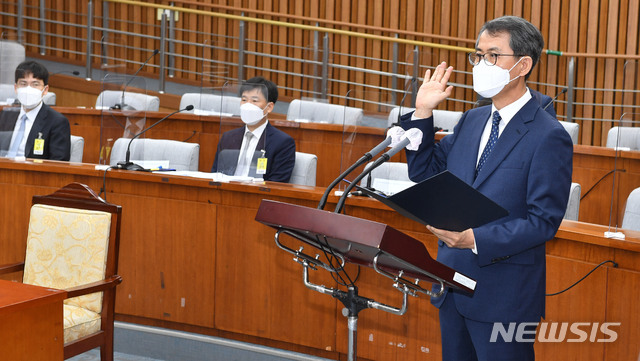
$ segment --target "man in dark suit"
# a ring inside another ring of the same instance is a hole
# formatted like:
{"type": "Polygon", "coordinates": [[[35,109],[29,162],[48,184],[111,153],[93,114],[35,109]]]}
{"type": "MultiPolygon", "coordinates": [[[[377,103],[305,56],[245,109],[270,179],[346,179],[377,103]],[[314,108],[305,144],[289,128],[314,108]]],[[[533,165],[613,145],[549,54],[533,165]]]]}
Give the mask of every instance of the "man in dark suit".
{"type": "Polygon", "coordinates": [[[10,157],[20,157],[69,161],[70,155],[70,127],[68,119],[42,102],[43,97],[48,91],[48,83],[49,73],[44,66],[34,61],[26,61],[18,65],[15,72],[15,85],[16,97],[21,104],[21,108],[7,108],[0,113],[0,155],[10,157]]]}
{"type": "Polygon", "coordinates": [[[473,295],[448,289],[442,297],[432,299],[432,303],[439,308],[443,355],[443,360],[534,360],[533,342],[518,342],[517,338],[506,340],[494,333],[494,328],[509,330],[513,323],[535,333],[535,324],[544,316],[545,294],[545,242],[553,238],[565,213],[571,182],[573,149],[571,139],[560,123],[542,108],[526,86],[526,80],[540,57],[544,42],[538,29],[520,17],[506,16],[487,22],[480,31],[475,51],[468,55],[473,68],[474,90],[483,97],[492,99],[492,104],[470,110],[463,115],[453,132],[434,144],[432,110],[452,93],[452,86],[446,86],[453,69],[442,62],[432,73],[428,70],[417,95],[415,113],[404,116],[400,124],[406,129],[417,127],[423,131],[424,139],[417,151],[406,151],[412,181],[420,181],[444,170],[448,170],[509,211],[509,216],[479,227],[458,232],[426,227],[439,238],[437,260],[476,280],[477,284],[473,295]]]}
{"type": "Polygon", "coordinates": [[[262,177],[265,181],[289,182],[295,162],[295,143],[292,137],[272,126],[267,119],[268,115],[273,109],[278,97],[277,87],[274,83],[261,77],[254,77],[243,83],[240,89],[241,101],[240,114],[245,126],[224,133],[219,141],[213,166],[211,171],[238,176],[262,177]]]}

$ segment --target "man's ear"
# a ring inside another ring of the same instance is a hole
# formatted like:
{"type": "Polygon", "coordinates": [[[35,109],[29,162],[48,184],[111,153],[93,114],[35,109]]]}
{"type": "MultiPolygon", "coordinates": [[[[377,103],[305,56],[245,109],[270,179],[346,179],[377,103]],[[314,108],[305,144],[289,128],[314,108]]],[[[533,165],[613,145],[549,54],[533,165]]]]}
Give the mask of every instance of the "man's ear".
{"type": "Polygon", "coordinates": [[[525,57],[522,57],[519,64],[517,65],[519,66],[521,70],[519,71],[518,75],[522,77],[526,76],[531,70],[533,66],[533,62],[532,58],[528,56],[523,56],[525,57]]]}
{"type": "Polygon", "coordinates": [[[267,107],[266,105],[266,110],[267,114],[273,111],[274,107],[274,103],[272,102],[268,102],[267,107]]]}
{"type": "Polygon", "coordinates": [[[49,89],[49,85],[45,85],[43,89],[42,96],[43,94],[43,96],[47,94],[49,89]]]}

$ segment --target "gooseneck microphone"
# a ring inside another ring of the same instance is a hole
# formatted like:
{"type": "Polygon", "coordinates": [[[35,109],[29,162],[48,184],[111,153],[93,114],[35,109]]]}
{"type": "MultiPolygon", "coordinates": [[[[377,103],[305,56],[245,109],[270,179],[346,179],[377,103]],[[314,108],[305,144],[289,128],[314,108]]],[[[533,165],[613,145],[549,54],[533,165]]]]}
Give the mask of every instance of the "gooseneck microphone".
{"type": "Polygon", "coordinates": [[[159,53],[159,49],[155,49],[151,56],[148,57],[145,61],[137,70],[133,75],[127,82],[123,88],[121,98],[121,102],[112,106],[110,109],[115,110],[119,109],[120,110],[133,109],[125,103],[125,93],[126,89],[130,84],[137,76],[138,74],[144,67],[153,57],[159,53]]]}
{"type": "Polygon", "coordinates": [[[406,147],[410,150],[417,150],[423,139],[423,134],[421,130],[417,128],[411,128],[405,132],[404,136],[396,144],[392,144],[393,148],[383,154],[374,162],[351,182],[345,190],[338,202],[334,211],[336,213],[340,213],[349,194],[352,189],[367,175],[382,164],[386,162],[397,153],[406,147]]]}
{"type": "Polygon", "coordinates": [[[137,164],[130,162],[130,148],[133,140],[137,138],[149,130],[170,117],[175,114],[184,111],[188,111],[193,110],[194,106],[193,105],[189,105],[184,108],[173,112],[162,118],[147,128],[144,129],[133,137],[128,144],[126,152],[125,161],[123,162],[118,162],[116,168],[119,169],[131,170],[140,171],[147,171],[146,169],[137,164]]]}
{"type": "Polygon", "coordinates": [[[405,87],[403,96],[400,102],[400,105],[398,109],[398,114],[396,122],[391,124],[391,126],[399,126],[400,122],[401,122],[402,112],[403,105],[406,97],[410,92],[409,90],[417,79],[414,77],[412,77],[408,85],[405,87]]]}
{"type": "Polygon", "coordinates": [[[341,181],[354,170],[358,167],[372,159],[376,155],[382,151],[385,148],[390,145],[404,134],[404,130],[399,127],[392,127],[387,132],[387,138],[366,153],[352,165],[336,178],[333,181],[326,189],[321,199],[317,208],[321,210],[324,208],[331,190],[341,181]]]}
{"type": "Polygon", "coordinates": [[[543,107],[543,110],[545,110],[559,98],[559,96],[567,92],[568,90],[569,89],[565,87],[553,98],[543,107]]]}

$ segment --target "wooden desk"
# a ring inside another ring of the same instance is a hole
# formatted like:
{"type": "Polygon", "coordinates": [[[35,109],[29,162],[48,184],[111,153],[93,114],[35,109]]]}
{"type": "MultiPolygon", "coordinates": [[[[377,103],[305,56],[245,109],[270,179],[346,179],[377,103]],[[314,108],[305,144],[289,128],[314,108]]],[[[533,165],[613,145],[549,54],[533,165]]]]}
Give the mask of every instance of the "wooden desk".
{"type": "Polygon", "coordinates": [[[4,280],[0,280],[0,359],[16,361],[48,361],[63,360],[63,308],[62,303],[66,295],[65,291],[51,289],[4,280]]]}
{"type": "MultiPolygon", "coordinates": [[[[574,149],[573,181],[581,184],[583,199],[580,205],[580,221],[605,225],[610,225],[609,213],[612,209],[611,225],[621,225],[626,199],[631,191],[640,185],[640,151],[616,151],[603,147],[576,145],[574,149]],[[615,178],[616,185],[612,200],[613,168],[618,168],[615,178]]],[[[318,158],[317,179],[317,186],[327,186],[341,171],[354,162],[384,138],[385,129],[367,127],[351,128],[345,133],[343,127],[331,124],[299,123],[282,120],[274,120],[273,124],[290,135],[295,139],[298,151],[316,154],[318,158]]],[[[191,114],[179,113],[146,133],[148,137],[190,141],[200,143],[200,171],[210,172],[220,133],[241,125],[240,120],[224,121],[221,127],[220,117],[198,116],[191,114]]],[[[110,118],[110,113],[92,109],[57,107],[56,109],[66,115],[71,123],[72,134],[83,136],[85,140],[84,161],[88,163],[98,163],[100,150],[100,126],[103,115],[110,118]]],[[[147,117],[147,125],[152,124],[167,114],[162,112],[148,112],[147,117]]],[[[400,152],[392,161],[407,161],[404,152],[400,152]]]]}
{"type": "MultiPolygon", "coordinates": [[[[274,244],[274,230],[253,220],[260,202],[265,198],[313,207],[317,204],[324,189],[275,183],[252,184],[211,182],[206,180],[122,171],[109,171],[106,178],[107,200],[123,206],[119,275],[124,279],[117,292],[116,313],[120,320],[233,338],[335,359],[344,358],[347,352],[347,326],[339,303],[330,297],[311,291],[302,284],[302,268],[274,244]]],[[[536,344],[539,359],[636,360],[639,352],[640,313],[636,312],[637,290],[640,286],[640,233],[628,231],[625,242],[603,238],[605,227],[578,222],[564,222],[556,238],[547,245],[547,288],[549,293],[565,288],[603,261],[611,259],[619,263],[619,268],[602,267],[569,292],[547,298],[547,321],[570,322],[622,322],[616,342],[536,344]]],[[[0,158],[0,213],[13,215],[13,221],[0,224],[0,234],[12,234],[11,241],[0,240],[0,263],[15,261],[23,253],[26,236],[30,199],[35,194],[47,194],[73,181],[85,183],[97,191],[102,187],[103,173],[92,166],[59,162],[16,162],[0,158]]],[[[361,360],[440,360],[440,338],[437,310],[423,297],[410,299],[407,315],[397,316],[374,310],[360,312],[358,354],[361,360]]],[[[423,226],[400,216],[376,201],[364,198],[352,198],[346,203],[347,214],[389,224],[423,242],[432,255],[436,255],[436,240],[423,226]]],[[[387,304],[400,306],[401,294],[390,286],[393,282],[364,267],[357,280],[361,295],[387,304]]],[[[333,287],[336,283],[323,271],[311,272],[311,281],[333,287]]],[[[327,208],[332,210],[337,199],[331,196],[327,208]]],[[[355,276],[356,270],[349,266],[350,273],[355,276]]]]}

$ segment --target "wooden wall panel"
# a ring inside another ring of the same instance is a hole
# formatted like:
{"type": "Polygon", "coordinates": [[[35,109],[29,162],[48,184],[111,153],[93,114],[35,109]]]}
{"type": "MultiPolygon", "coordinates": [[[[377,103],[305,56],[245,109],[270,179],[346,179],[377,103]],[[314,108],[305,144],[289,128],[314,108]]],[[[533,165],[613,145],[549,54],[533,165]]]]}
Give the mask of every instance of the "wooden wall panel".
{"type": "MultiPolygon", "coordinates": [[[[317,0],[311,1],[277,0],[264,1],[246,0],[230,0],[218,3],[201,1],[172,1],[176,6],[246,16],[376,34],[468,47],[472,47],[479,28],[489,19],[503,15],[523,16],[541,29],[548,48],[572,54],[626,54],[630,59],[607,59],[581,55],[576,58],[576,85],[574,116],[586,119],[577,121],[581,126],[581,144],[600,145],[605,142],[607,131],[626,109],[607,105],[636,104],[637,95],[614,95],[610,92],[594,91],[594,87],[609,89],[638,89],[639,0],[513,0],[491,1],[460,0],[451,2],[404,0],[317,0]],[[607,121],[593,121],[594,116],[607,121]],[[594,106],[590,103],[602,104],[606,106],[594,106]]],[[[277,60],[253,54],[246,57],[245,79],[260,74],[273,79],[282,86],[282,97],[299,98],[318,85],[298,74],[312,75],[313,67],[293,60],[312,58],[313,31],[246,23],[247,50],[281,56],[277,60]],[[260,72],[255,66],[271,68],[272,72],[260,72]]],[[[115,55],[129,60],[128,71],[133,72],[159,44],[156,40],[145,39],[135,34],[159,37],[160,28],[156,9],[109,3],[110,29],[134,32],[130,35],[113,35],[112,40],[130,48],[112,50],[115,55]]],[[[181,13],[177,26],[189,31],[177,31],[178,40],[185,41],[184,45],[176,45],[176,52],[191,57],[202,57],[202,43],[217,42],[235,49],[238,43],[239,22],[198,14],[181,13]]],[[[330,62],[337,65],[358,67],[388,72],[393,49],[388,42],[350,38],[344,35],[330,34],[330,62]]],[[[46,56],[84,64],[83,41],[69,39],[75,37],[83,39],[86,34],[84,29],[62,24],[48,24],[47,32],[68,37],[47,36],[48,44],[70,52],[50,51],[46,56]]],[[[567,84],[567,56],[543,55],[538,67],[529,80],[557,85],[533,87],[553,97],[567,84]]],[[[331,76],[335,81],[329,83],[329,93],[340,97],[355,87],[353,82],[363,82],[372,87],[390,87],[390,78],[344,69],[333,69],[331,76]]],[[[69,23],[86,24],[86,1],[47,0],[47,9],[66,9],[46,12],[55,20],[69,23]]],[[[471,71],[463,53],[421,47],[420,65],[424,68],[446,60],[459,71],[471,71]]],[[[204,68],[200,60],[176,58],[176,80],[198,84],[204,68]]],[[[238,55],[235,51],[216,50],[206,52],[205,58],[231,62],[232,66],[221,66],[228,79],[236,79],[238,55]]],[[[31,32],[25,32],[29,54],[39,54],[36,20],[27,20],[23,25],[31,32]]],[[[38,0],[29,0],[25,2],[25,15],[38,17],[38,0]]],[[[455,95],[473,103],[476,95],[469,89],[456,88],[455,95]]],[[[413,62],[410,53],[413,46],[399,45],[400,61],[413,62]]],[[[449,101],[443,105],[448,109],[467,110],[473,105],[449,101]]],[[[157,76],[159,61],[157,56],[144,71],[149,76],[157,76]]],[[[452,80],[461,84],[471,84],[471,76],[460,73],[452,80]]],[[[1,11],[16,12],[15,0],[0,5],[1,11]]],[[[102,2],[95,2],[93,11],[96,19],[102,15],[102,2]]],[[[558,114],[563,115],[568,111],[563,103],[556,103],[558,114]]],[[[16,21],[12,16],[2,22],[10,26],[16,21]]],[[[96,43],[100,41],[101,32],[95,31],[94,36],[96,43]]],[[[94,56],[94,66],[99,67],[99,56],[94,56]]],[[[403,91],[405,83],[398,82],[398,91],[403,91]]],[[[100,46],[94,46],[94,54],[100,55],[100,46]]],[[[155,0],[160,4],[169,4],[169,0],[155,0]]],[[[409,65],[406,74],[414,73],[409,65]]],[[[565,101],[566,95],[558,100],[565,101]]]]}

